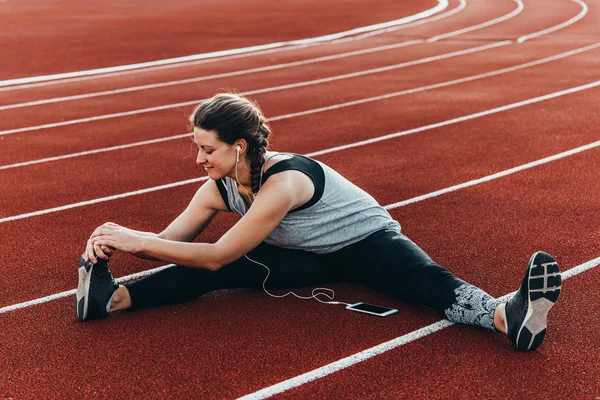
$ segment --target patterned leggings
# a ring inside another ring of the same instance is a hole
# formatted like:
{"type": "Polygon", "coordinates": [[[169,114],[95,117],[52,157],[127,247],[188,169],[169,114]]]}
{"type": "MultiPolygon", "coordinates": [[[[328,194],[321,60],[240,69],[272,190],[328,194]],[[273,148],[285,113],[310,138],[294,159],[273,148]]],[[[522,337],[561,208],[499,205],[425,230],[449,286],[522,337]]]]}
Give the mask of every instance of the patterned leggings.
{"type": "MultiPolygon", "coordinates": [[[[493,313],[499,301],[480,289],[456,277],[452,273],[438,265],[421,249],[404,235],[388,230],[381,230],[354,244],[332,253],[322,255],[296,250],[284,249],[263,243],[249,253],[249,257],[268,266],[272,272],[266,284],[266,288],[289,288],[311,286],[340,281],[358,282],[405,300],[429,306],[445,318],[456,323],[481,326],[494,331],[493,313]]],[[[132,309],[189,301],[213,290],[228,288],[261,288],[266,275],[265,268],[242,258],[215,271],[177,266],[168,268],[148,277],[125,285],[129,290],[132,301],[132,309]]]]}

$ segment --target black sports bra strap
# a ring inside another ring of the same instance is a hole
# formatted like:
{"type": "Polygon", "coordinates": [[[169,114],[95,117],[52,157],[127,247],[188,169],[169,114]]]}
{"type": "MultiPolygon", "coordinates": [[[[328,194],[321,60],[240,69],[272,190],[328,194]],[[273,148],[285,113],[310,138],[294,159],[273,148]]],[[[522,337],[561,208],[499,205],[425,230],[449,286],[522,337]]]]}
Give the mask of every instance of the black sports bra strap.
{"type": "Polygon", "coordinates": [[[220,194],[227,208],[231,211],[232,211],[231,206],[230,208],[228,197],[228,193],[224,183],[222,179],[216,179],[215,182],[218,188],[220,194]]]}
{"type": "Polygon", "coordinates": [[[261,185],[271,176],[277,173],[289,170],[297,170],[303,172],[311,178],[315,187],[315,191],[311,199],[306,203],[291,211],[293,212],[305,209],[313,205],[320,200],[324,192],[325,176],[323,169],[316,161],[304,156],[295,154],[291,154],[292,158],[280,161],[269,168],[264,174],[261,181],[261,185]]]}

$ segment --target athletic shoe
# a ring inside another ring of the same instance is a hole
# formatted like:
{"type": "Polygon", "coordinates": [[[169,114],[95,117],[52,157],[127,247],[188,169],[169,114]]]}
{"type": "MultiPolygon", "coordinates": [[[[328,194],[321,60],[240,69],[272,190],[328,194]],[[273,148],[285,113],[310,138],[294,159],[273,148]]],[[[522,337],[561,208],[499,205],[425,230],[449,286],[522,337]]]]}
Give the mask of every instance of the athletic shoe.
{"type": "Polygon", "coordinates": [[[543,252],[536,252],[531,258],[520,288],[516,294],[506,303],[505,314],[506,330],[509,338],[520,351],[527,351],[536,349],[542,342],[546,332],[548,312],[558,299],[561,289],[561,275],[559,267],[555,259],[551,256],[543,252]]]}
{"type": "Polygon", "coordinates": [[[108,261],[98,258],[98,262],[94,264],[89,261],[85,261],[84,256],[82,256],[79,263],[79,282],[76,294],[76,311],[77,317],[81,322],[108,316],[107,305],[113,294],[117,289],[119,285],[113,278],[108,267],[108,261]]]}

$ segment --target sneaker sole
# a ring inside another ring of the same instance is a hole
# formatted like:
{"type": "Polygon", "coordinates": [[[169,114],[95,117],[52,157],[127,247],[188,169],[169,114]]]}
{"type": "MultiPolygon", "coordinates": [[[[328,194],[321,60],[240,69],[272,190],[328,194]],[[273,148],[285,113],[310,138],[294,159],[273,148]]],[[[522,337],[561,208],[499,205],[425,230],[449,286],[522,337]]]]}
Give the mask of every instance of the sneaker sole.
{"type": "Polygon", "coordinates": [[[76,311],[79,321],[85,321],[87,318],[88,309],[89,293],[90,283],[94,265],[91,263],[84,263],[84,265],[79,267],[78,271],[79,275],[79,282],[76,294],[76,311]],[[86,269],[86,265],[89,265],[89,270],[86,269]]]}
{"type": "Polygon", "coordinates": [[[539,262],[539,265],[533,263],[540,252],[533,254],[529,262],[528,277],[528,307],[526,315],[517,335],[516,344],[518,349],[525,351],[532,350],[538,347],[542,342],[546,333],[547,321],[547,315],[549,311],[556,302],[560,294],[561,288],[561,275],[559,267],[556,261],[550,256],[542,255],[544,258],[549,258],[548,262],[539,262]]]}

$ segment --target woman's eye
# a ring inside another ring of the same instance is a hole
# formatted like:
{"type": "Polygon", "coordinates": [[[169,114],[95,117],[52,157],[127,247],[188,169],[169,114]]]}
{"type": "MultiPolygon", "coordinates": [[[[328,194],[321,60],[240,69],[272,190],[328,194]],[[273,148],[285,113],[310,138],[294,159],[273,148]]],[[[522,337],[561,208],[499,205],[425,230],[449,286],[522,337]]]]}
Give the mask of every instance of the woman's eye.
{"type": "Polygon", "coordinates": [[[212,151],[208,152],[205,152],[206,155],[209,155],[213,153],[212,151]]]}

